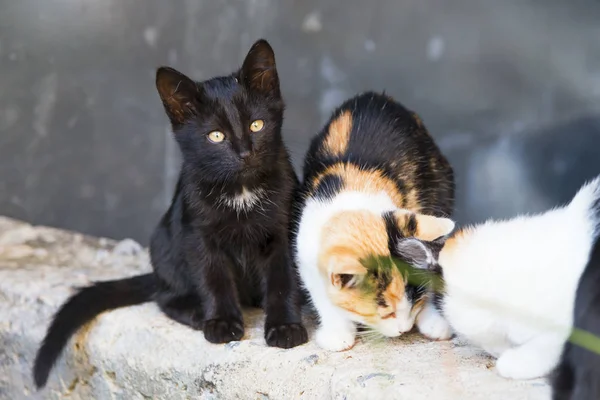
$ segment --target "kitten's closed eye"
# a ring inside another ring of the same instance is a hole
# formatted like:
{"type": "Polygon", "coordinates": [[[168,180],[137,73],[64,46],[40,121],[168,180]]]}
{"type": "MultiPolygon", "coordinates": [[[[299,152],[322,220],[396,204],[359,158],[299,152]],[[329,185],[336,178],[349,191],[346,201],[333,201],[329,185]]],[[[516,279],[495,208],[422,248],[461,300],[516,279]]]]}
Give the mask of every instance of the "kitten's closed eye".
{"type": "Polygon", "coordinates": [[[394,312],[392,312],[386,315],[381,317],[381,319],[385,320],[386,319],[392,318],[396,318],[396,313],[394,312]]]}

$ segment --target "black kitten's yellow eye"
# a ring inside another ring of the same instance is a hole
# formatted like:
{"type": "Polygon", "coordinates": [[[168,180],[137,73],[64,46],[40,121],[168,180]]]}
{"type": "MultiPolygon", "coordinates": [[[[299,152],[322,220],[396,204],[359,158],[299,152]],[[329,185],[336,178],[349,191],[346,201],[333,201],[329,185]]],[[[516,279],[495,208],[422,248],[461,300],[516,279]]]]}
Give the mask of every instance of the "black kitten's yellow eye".
{"type": "Polygon", "coordinates": [[[250,130],[253,132],[258,132],[262,130],[264,126],[264,121],[262,120],[254,120],[250,125],[250,130]]]}
{"type": "Polygon", "coordinates": [[[223,141],[225,137],[225,136],[222,132],[218,131],[213,131],[208,134],[208,136],[209,140],[214,143],[218,143],[223,141]]]}

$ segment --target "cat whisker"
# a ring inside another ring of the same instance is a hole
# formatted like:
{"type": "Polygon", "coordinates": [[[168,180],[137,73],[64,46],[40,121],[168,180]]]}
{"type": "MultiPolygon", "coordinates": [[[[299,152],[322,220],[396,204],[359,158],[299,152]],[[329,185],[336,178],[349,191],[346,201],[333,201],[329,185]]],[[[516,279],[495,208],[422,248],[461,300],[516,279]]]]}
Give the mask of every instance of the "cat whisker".
{"type": "Polygon", "coordinates": [[[364,342],[367,343],[379,342],[383,341],[387,339],[385,336],[380,333],[376,331],[372,331],[370,332],[366,332],[363,334],[356,335],[364,342]]]}
{"type": "Polygon", "coordinates": [[[359,336],[363,337],[370,336],[374,336],[380,335],[381,337],[381,332],[380,334],[377,330],[371,329],[366,330],[358,331],[356,335],[359,336]]]}

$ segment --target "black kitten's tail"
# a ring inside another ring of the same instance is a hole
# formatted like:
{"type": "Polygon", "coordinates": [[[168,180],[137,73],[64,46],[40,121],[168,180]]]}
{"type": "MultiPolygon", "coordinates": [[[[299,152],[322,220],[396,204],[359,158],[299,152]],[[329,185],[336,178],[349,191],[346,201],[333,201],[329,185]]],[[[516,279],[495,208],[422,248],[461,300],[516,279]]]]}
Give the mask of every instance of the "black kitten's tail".
{"type": "Polygon", "coordinates": [[[101,313],[113,309],[140,304],[151,300],[157,289],[155,275],[151,273],[124,279],[101,282],[97,282],[91,286],[83,288],[67,300],[57,312],[37,353],[33,370],[34,381],[38,389],[45,386],[50,372],[57,359],[70,338],[78,329],[101,313]]]}

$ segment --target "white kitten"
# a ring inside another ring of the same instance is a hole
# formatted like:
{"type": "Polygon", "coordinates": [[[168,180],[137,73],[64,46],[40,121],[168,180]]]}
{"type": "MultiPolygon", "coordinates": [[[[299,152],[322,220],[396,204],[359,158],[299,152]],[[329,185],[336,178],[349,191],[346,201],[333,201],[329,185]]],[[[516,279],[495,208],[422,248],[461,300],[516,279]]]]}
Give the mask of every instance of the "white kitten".
{"type": "Polygon", "coordinates": [[[591,248],[597,236],[600,222],[600,176],[581,188],[570,204],[535,216],[523,216],[503,221],[489,221],[480,225],[460,230],[448,240],[439,255],[439,264],[442,270],[444,286],[441,308],[445,317],[455,332],[497,358],[496,368],[499,374],[507,378],[528,379],[545,376],[557,365],[565,342],[569,336],[573,321],[574,300],[580,277],[588,261],[591,248]]]}

